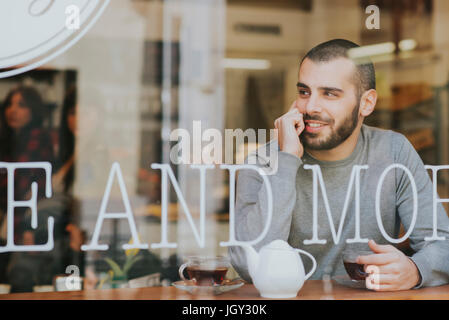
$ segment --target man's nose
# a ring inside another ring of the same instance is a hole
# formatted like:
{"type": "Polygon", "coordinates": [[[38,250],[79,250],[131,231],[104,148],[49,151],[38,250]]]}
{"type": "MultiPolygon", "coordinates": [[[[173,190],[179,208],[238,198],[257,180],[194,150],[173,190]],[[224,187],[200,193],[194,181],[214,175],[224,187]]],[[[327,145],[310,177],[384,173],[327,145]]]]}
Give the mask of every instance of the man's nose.
{"type": "Polygon", "coordinates": [[[322,108],[320,106],[320,102],[318,98],[314,95],[312,94],[308,100],[305,106],[305,113],[309,114],[320,113],[322,112],[322,108]]]}

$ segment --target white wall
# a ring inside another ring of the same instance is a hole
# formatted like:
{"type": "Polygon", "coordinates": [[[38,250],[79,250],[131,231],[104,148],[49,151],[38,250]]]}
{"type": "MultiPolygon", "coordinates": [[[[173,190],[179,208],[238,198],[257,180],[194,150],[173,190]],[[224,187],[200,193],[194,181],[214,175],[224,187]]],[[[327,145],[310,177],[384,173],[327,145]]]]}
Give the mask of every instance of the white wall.
{"type": "MultiPolygon", "coordinates": [[[[299,62],[302,56],[315,45],[334,38],[345,38],[359,43],[364,12],[360,9],[358,0],[322,0],[313,2],[313,8],[311,12],[284,9],[237,6],[228,6],[227,12],[226,35],[226,47],[227,57],[255,58],[271,60],[272,70],[282,70],[285,74],[285,84],[284,103],[279,105],[279,115],[287,110],[292,102],[296,97],[296,85],[299,68],[299,62]],[[281,36],[237,32],[234,27],[239,23],[262,25],[278,25],[281,29],[281,36]]],[[[246,120],[239,115],[239,110],[245,107],[245,97],[246,79],[251,72],[245,70],[231,70],[227,73],[232,80],[227,79],[228,87],[231,91],[226,93],[227,100],[226,115],[228,127],[242,127],[241,123],[246,120]]]]}
{"type": "Polygon", "coordinates": [[[81,128],[78,142],[80,146],[87,146],[87,150],[80,150],[78,157],[78,183],[77,193],[81,198],[100,197],[104,191],[106,179],[113,161],[119,161],[130,195],[135,190],[138,165],[138,150],[140,146],[139,113],[137,101],[139,97],[143,57],[144,22],[142,17],[138,16],[128,1],[111,1],[106,10],[91,30],[76,44],[64,54],[51,63],[51,67],[64,68],[72,68],[78,71],[79,108],[78,117],[78,124],[81,128]],[[91,166],[96,177],[83,184],[83,166],[91,166]]]}
{"type": "Polygon", "coordinates": [[[345,38],[356,42],[360,40],[361,17],[362,13],[357,0],[322,0],[313,2],[313,10],[309,12],[294,10],[238,6],[228,6],[227,13],[227,33],[226,48],[228,52],[242,51],[258,53],[293,54],[303,53],[318,43],[335,38],[345,38]],[[235,25],[239,23],[262,25],[278,25],[281,29],[281,35],[260,35],[249,33],[243,33],[235,30],[235,25]]]}

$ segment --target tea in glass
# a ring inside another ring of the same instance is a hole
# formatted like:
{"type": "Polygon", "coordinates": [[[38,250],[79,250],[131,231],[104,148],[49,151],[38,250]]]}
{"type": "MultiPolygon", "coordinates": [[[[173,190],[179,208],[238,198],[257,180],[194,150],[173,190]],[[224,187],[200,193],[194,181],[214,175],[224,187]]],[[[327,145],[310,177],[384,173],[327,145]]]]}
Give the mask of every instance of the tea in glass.
{"type": "Polygon", "coordinates": [[[357,281],[365,280],[365,279],[369,274],[364,271],[364,265],[356,262],[358,256],[374,254],[370,251],[344,250],[343,254],[343,261],[345,269],[351,279],[357,281]]]}
{"type": "Polygon", "coordinates": [[[228,258],[221,256],[216,257],[189,257],[187,262],[181,266],[179,270],[179,274],[182,280],[192,280],[196,285],[203,286],[208,286],[221,285],[224,280],[229,267],[230,266],[228,258]],[[184,268],[187,272],[189,279],[184,278],[184,268]]]}

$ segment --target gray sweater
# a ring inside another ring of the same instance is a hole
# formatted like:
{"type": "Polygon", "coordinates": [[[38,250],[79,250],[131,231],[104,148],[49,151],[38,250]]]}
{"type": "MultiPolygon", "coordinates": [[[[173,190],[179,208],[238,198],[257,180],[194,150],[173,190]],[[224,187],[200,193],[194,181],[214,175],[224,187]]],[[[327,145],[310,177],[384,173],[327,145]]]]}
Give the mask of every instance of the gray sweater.
{"type": "MultiPolygon", "coordinates": [[[[402,134],[363,125],[354,152],[347,158],[339,161],[329,162],[315,159],[305,152],[302,159],[279,150],[277,173],[268,176],[271,183],[273,196],[273,216],[270,228],[265,238],[254,246],[257,251],[263,246],[276,239],[283,239],[293,247],[302,249],[312,254],[317,262],[317,267],[311,279],[321,279],[326,272],[332,276],[346,274],[343,265],[341,255],[347,244],[346,239],[355,238],[355,206],[354,185],[338,243],[334,242],[320,187],[318,187],[318,238],[326,240],[326,244],[305,244],[304,240],[312,239],[313,231],[313,175],[312,170],[305,170],[304,164],[320,166],[334,225],[335,231],[338,231],[345,201],[352,169],[354,165],[369,165],[368,170],[361,170],[360,179],[360,238],[372,239],[381,245],[390,243],[381,234],[376,218],[375,201],[377,184],[383,171],[391,164],[401,164],[408,168],[415,179],[418,195],[418,213],[416,223],[409,237],[411,247],[415,252],[411,257],[418,268],[422,278],[420,286],[434,286],[449,283],[449,219],[442,205],[438,203],[438,236],[444,236],[447,240],[431,241],[424,241],[424,237],[431,237],[433,228],[433,191],[432,182],[419,156],[407,139],[402,134]]],[[[267,198],[262,179],[255,170],[242,170],[238,173],[236,203],[236,239],[244,241],[253,240],[262,232],[266,218],[267,198]]],[[[382,187],[380,209],[384,229],[391,238],[399,238],[400,224],[407,231],[412,221],[413,201],[411,182],[404,170],[392,169],[386,176],[382,187]]],[[[248,271],[245,253],[240,246],[228,247],[232,265],[243,279],[251,281],[248,271]]],[[[301,256],[307,273],[311,267],[311,262],[307,257],[301,256]]],[[[350,244],[364,250],[370,250],[367,243],[350,244]]]]}

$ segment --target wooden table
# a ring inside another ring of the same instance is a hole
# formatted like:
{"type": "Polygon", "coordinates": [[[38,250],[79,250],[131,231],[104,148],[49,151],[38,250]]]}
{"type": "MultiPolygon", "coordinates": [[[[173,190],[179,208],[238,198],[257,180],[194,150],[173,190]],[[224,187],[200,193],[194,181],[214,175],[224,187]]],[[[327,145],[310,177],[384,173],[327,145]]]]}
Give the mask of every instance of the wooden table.
{"type": "MultiPolygon", "coordinates": [[[[229,292],[214,296],[195,296],[174,287],[153,287],[134,289],[125,288],[119,289],[95,290],[91,290],[64,292],[28,293],[20,293],[0,295],[0,300],[8,299],[9,300],[109,300],[260,300],[264,300],[252,284],[246,284],[239,288],[229,292]]],[[[356,289],[343,286],[332,281],[333,288],[332,293],[333,299],[338,300],[449,300],[449,285],[394,292],[376,292],[365,289],[356,289]]],[[[297,300],[319,300],[325,298],[322,280],[308,280],[295,298],[297,300]]]]}

